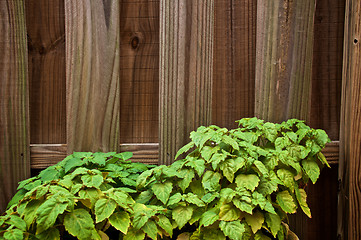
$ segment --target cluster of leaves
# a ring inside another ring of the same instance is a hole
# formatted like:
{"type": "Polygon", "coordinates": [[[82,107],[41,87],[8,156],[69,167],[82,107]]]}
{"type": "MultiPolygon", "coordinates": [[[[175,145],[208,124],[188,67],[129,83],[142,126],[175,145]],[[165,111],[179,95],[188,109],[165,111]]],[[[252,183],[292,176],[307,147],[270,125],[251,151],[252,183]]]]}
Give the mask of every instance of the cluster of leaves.
{"type": "MultiPolygon", "coordinates": [[[[118,230],[123,234],[127,233],[131,218],[137,215],[141,206],[134,201],[132,195],[136,194],[136,181],[139,174],[155,166],[127,161],[133,154],[128,152],[120,153],[100,153],[76,152],[57,164],[44,170],[37,176],[20,182],[17,193],[10,203],[5,215],[0,217],[0,239],[60,239],[60,235],[67,240],[73,236],[79,239],[107,239],[106,231],[118,230]]],[[[154,215],[158,215],[161,210],[157,208],[154,215]]]]}
{"type": "Polygon", "coordinates": [[[117,233],[116,238],[127,240],[160,239],[200,240],[205,239],[223,240],[228,239],[240,240],[255,239],[290,239],[293,234],[288,227],[287,214],[295,213],[299,206],[307,216],[311,217],[311,213],[306,201],[305,187],[309,181],[316,183],[323,165],[328,165],[321,151],[329,139],[324,131],[311,129],[301,121],[293,119],[279,124],[265,122],[256,118],[240,119],[238,129],[229,130],[215,126],[201,127],[190,134],[191,142],[180,149],[173,164],[169,166],[149,166],[128,161],[131,153],[75,153],[58,164],[43,171],[37,177],[20,182],[19,190],[5,216],[0,217],[0,239],[55,239],[75,237],[79,239],[108,239],[112,231],[117,233]]]}
{"type": "Polygon", "coordinates": [[[229,130],[215,126],[201,127],[196,131],[191,133],[191,142],[178,151],[176,158],[185,153],[190,152],[186,157],[175,162],[170,166],[160,166],[147,171],[141,174],[137,181],[138,188],[143,190],[139,197],[144,204],[163,206],[171,211],[174,228],[183,229],[189,225],[195,226],[196,230],[188,234],[189,239],[212,239],[219,240],[228,238],[237,240],[256,239],[287,239],[294,235],[288,228],[287,214],[295,213],[299,206],[307,216],[311,217],[311,213],[306,201],[306,193],[304,189],[310,179],[314,184],[319,176],[321,167],[328,164],[320,150],[330,141],[325,131],[312,129],[301,121],[293,119],[279,124],[270,123],[256,118],[251,118],[238,121],[241,127],[233,130],[229,130]]]}

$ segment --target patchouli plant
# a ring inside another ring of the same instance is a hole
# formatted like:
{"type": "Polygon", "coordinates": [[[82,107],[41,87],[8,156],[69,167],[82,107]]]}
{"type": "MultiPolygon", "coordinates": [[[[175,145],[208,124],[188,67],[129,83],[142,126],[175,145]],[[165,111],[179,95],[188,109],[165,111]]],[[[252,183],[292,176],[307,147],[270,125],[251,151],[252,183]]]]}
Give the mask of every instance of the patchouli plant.
{"type": "Polygon", "coordinates": [[[0,217],[0,238],[11,239],[70,239],[74,237],[81,239],[154,239],[205,240],[298,239],[288,228],[288,215],[300,210],[311,218],[311,212],[306,201],[306,187],[309,181],[315,183],[319,176],[321,167],[328,164],[321,151],[329,139],[325,131],[312,129],[302,121],[292,119],[280,124],[265,122],[256,118],[238,120],[239,128],[231,130],[215,126],[201,127],[190,134],[191,142],[180,149],[173,164],[169,166],[151,166],[125,161],[130,157],[129,153],[116,154],[112,153],[75,153],[57,165],[45,170],[39,176],[22,182],[19,186],[19,190],[5,216],[0,217]]]}

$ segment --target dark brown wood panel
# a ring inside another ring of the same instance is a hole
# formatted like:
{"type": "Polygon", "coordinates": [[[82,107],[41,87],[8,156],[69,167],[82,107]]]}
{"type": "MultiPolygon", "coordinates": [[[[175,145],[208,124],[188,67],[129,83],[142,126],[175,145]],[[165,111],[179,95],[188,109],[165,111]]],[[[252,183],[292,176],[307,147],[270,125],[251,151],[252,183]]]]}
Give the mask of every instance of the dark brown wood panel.
{"type": "Polygon", "coordinates": [[[119,151],[120,114],[120,84],[119,79],[120,29],[119,22],[120,14],[119,1],[99,1],[87,0],[81,1],[65,0],[66,32],[66,71],[67,93],[67,135],[68,153],[75,151],[119,151]]]}
{"type": "Polygon", "coordinates": [[[312,76],[312,93],[311,110],[310,123],[312,127],[324,129],[329,135],[332,140],[339,140],[340,116],[341,96],[342,74],[342,63],[344,24],[345,8],[345,0],[317,0],[314,29],[314,44],[312,76]]]}
{"type": "Polygon", "coordinates": [[[244,117],[250,117],[254,115],[254,99],[255,63],[256,31],[256,16],[257,0],[238,1],[232,0],[217,0],[215,3],[215,23],[213,79],[212,119],[212,123],[221,126],[229,128],[233,128],[237,126],[235,121],[244,117]]]}
{"type": "Polygon", "coordinates": [[[30,176],[29,140],[28,95],[27,72],[27,57],[26,34],[24,0],[0,0],[0,84],[0,215],[5,209],[8,202],[16,191],[18,182],[30,176]]]}
{"type": "Polygon", "coordinates": [[[159,1],[152,1],[148,0],[138,1],[122,1],[120,3],[120,83],[121,87],[120,104],[120,143],[153,143],[158,142],[158,124],[159,80],[159,1]]]}
{"type": "Polygon", "coordinates": [[[65,65],[65,23],[64,0],[25,0],[26,12],[26,19],[28,39],[28,54],[30,93],[30,139],[31,143],[66,143],[66,96],[65,65]]]}

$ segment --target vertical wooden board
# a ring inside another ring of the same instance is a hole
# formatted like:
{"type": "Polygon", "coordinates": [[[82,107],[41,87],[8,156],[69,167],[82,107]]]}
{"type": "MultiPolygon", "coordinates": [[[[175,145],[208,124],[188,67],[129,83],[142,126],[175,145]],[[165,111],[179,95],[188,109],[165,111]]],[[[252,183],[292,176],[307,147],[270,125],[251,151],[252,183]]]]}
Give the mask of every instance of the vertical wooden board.
{"type": "Polygon", "coordinates": [[[315,19],[314,30],[315,28],[312,75],[312,93],[311,108],[310,125],[315,128],[321,128],[325,130],[332,140],[339,140],[340,116],[341,96],[342,74],[342,61],[343,39],[344,26],[345,4],[345,0],[317,0],[315,19]]]}
{"type": "Polygon", "coordinates": [[[7,204],[15,192],[17,187],[18,182],[30,176],[29,145],[28,122],[28,95],[27,72],[27,58],[26,35],[24,0],[0,0],[0,54],[0,153],[0,214],[4,211],[7,204]]]}
{"type": "Polygon", "coordinates": [[[121,85],[120,92],[120,117],[120,143],[153,143],[158,142],[158,123],[159,113],[158,109],[159,97],[159,0],[154,1],[148,0],[136,1],[122,0],[120,3],[120,78],[121,85]]]}
{"type": "Polygon", "coordinates": [[[66,0],[65,5],[66,27],[66,69],[67,91],[67,135],[68,153],[75,151],[116,151],[119,147],[119,140],[120,94],[119,71],[119,54],[120,48],[119,29],[119,1],[110,1],[94,0],[78,1],[66,0]]]}
{"type": "Polygon", "coordinates": [[[214,5],[213,1],[198,0],[194,1],[187,0],[175,1],[161,0],[160,25],[160,122],[160,164],[169,164],[173,162],[177,150],[189,141],[189,133],[201,125],[208,125],[211,121],[211,106],[213,54],[213,13],[214,5]]]}
{"type": "Polygon", "coordinates": [[[361,99],[360,95],[361,91],[361,36],[361,2],[357,0],[346,0],[345,11],[344,51],[343,58],[342,88],[341,103],[340,151],[339,172],[340,189],[338,207],[338,233],[340,239],[351,240],[361,239],[361,207],[360,209],[361,195],[360,187],[361,185],[361,163],[360,159],[361,149],[361,99]]]}
{"type": "Polygon", "coordinates": [[[258,0],[257,5],[257,44],[256,57],[255,110],[256,116],[269,121],[278,122],[291,118],[296,118],[308,121],[310,113],[311,81],[313,46],[315,0],[299,1],[280,0],[274,1],[258,0]]]}
{"type": "Polygon", "coordinates": [[[321,172],[320,177],[315,185],[310,184],[307,189],[307,201],[309,206],[311,210],[312,218],[310,219],[307,218],[307,232],[303,234],[305,234],[303,239],[312,240],[318,240],[322,239],[333,240],[337,240],[337,197],[338,185],[337,180],[338,170],[337,165],[332,165],[332,169],[324,168],[321,172]]]}
{"type": "Polygon", "coordinates": [[[215,1],[215,17],[214,56],[212,108],[212,123],[221,126],[229,128],[233,128],[237,126],[235,121],[244,117],[252,117],[254,114],[254,95],[256,39],[256,16],[257,0],[238,1],[228,0],[215,1]]]}
{"type": "Polygon", "coordinates": [[[32,144],[61,143],[66,143],[66,91],[65,68],[65,23],[64,0],[55,0],[51,1],[45,0],[26,0],[25,3],[28,40],[28,56],[30,99],[30,141],[32,144]]]}

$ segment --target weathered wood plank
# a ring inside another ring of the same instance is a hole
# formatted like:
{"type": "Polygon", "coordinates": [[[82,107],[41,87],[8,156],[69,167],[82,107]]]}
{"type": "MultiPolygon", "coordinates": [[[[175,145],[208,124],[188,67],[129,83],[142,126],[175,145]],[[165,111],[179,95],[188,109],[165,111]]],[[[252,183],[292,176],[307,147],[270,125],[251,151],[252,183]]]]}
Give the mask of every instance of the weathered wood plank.
{"type": "Polygon", "coordinates": [[[120,77],[121,85],[120,110],[121,116],[120,123],[121,127],[120,132],[120,143],[143,143],[158,142],[158,127],[159,119],[158,115],[159,101],[159,0],[155,1],[148,0],[139,2],[129,1],[122,0],[120,4],[120,14],[121,18],[120,29],[120,77]]]}
{"type": "Polygon", "coordinates": [[[361,24],[361,2],[356,0],[346,0],[345,23],[344,48],[343,63],[342,86],[341,118],[340,137],[340,152],[339,175],[340,187],[338,211],[338,229],[339,239],[352,240],[361,239],[361,193],[360,189],[361,181],[361,163],[360,159],[361,149],[361,99],[360,95],[361,91],[361,24]]]}
{"type": "Polygon", "coordinates": [[[244,117],[250,117],[254,116],[254,95],[256,41],[256,10],[257,0],[236,1],[226,0],[217,0],[215,3],[215,13],[214,52],[213,84],[212,103],[212,123],[223,127],[232,128],[237,126],[235,121],[244,117]]]}
{"type": "Polygon", "coordinates": [[[332,140],[339,140],[340,118],[341,96],[342,74],[342,61],[343,43],[344,21],[345,7],[344,9],[345,0],[318,0],[316,6],[314,30],[315,34],[314,39],[313,64],[312,69],[312,93],[310,123],[311,127],[324,129],[332,140]]]}
{"type": "MultiPolygon", "coordinates": [[[[277,0],[273,1],[263,0],[257,0],[257,35],[256,52],[255,115],[260,118],[273,122],[281,122],[290,118],[296,118],[308,121],[310,114],[312,66],[313,43],[315,4],[315,0],[296,1],[286,0],[277,0]]],[[[294,216],[290,216],[290,228],[302,239],[309,239],[308,234],[307,217],[301,213],[294,216]]]]}
{"type": "MultiPolygon", "coordinates": [[[[64,159],[67,155],[67,144],[30,144],[31,168],[34,169],[43,169],[50,166],[55,164],[64,159]]],[[[141,162],[151,164],[158,164],[158,152],[159,144],[156,143],[152,144],[121,144],[119,148],[120,152],[129,151],[133,153],[132,161],[137,162],[141,162]]]]}
{"type": "Polygon", "coordinates": [[[4,211],[8,202],[12,197],[16,190],[18,182],[30,176],[29,145],[29,141],[28,126],[29,122],[28,115],[28,94],[27,71],[27,51],[24,0],[0,0],[0,66],[0,214],[4,211]]]}
{"type": "Polygon", "coordinates": [[[189,133],[201,125],[208,125],[211,121],[211,95],[213,55],[213,13],[214,5],[213,0],[199,0],[193,1],[187,0],[175,1],[161,0],[160,15],[160,30],[161,34],[160,41],[160,127],[160,164],[168,164],[172,163],[177,150],[189,141],[189,133]]]}
{"type": "Polygon", "coordinates": [[[65,69],[65,23],[64,0],[25,0],[27,33],[28,35],[28,55],[30,98],[30,143],[66,143],[66,92],[65,69]]]}
{"type": "Polygon", "coordinates": [[[255,100],[255,114],[259,117],[274,122],[280,122],[286,119],[293,118],[308,120],[310,113],[311,79],[313,43],[313,26],[315,10],[315,0],[300,1],[280,0],[274,1],[258,0],[257,5],[257,39],[256,62],[256,80],[255,87],[256,91],[255,100]]]}
{"type": "Polygon", "coordinates": [[[119,139],[120,97],[119,68],[119,46],[120,42],[119,35],[119,1],[109,1],[93,0],[79,1],[65,0],[66,32],[66,62],[67,96],[67,135],[68,153],[75,151],[114,151],[118,150],[119,144],[119,139]]]}

